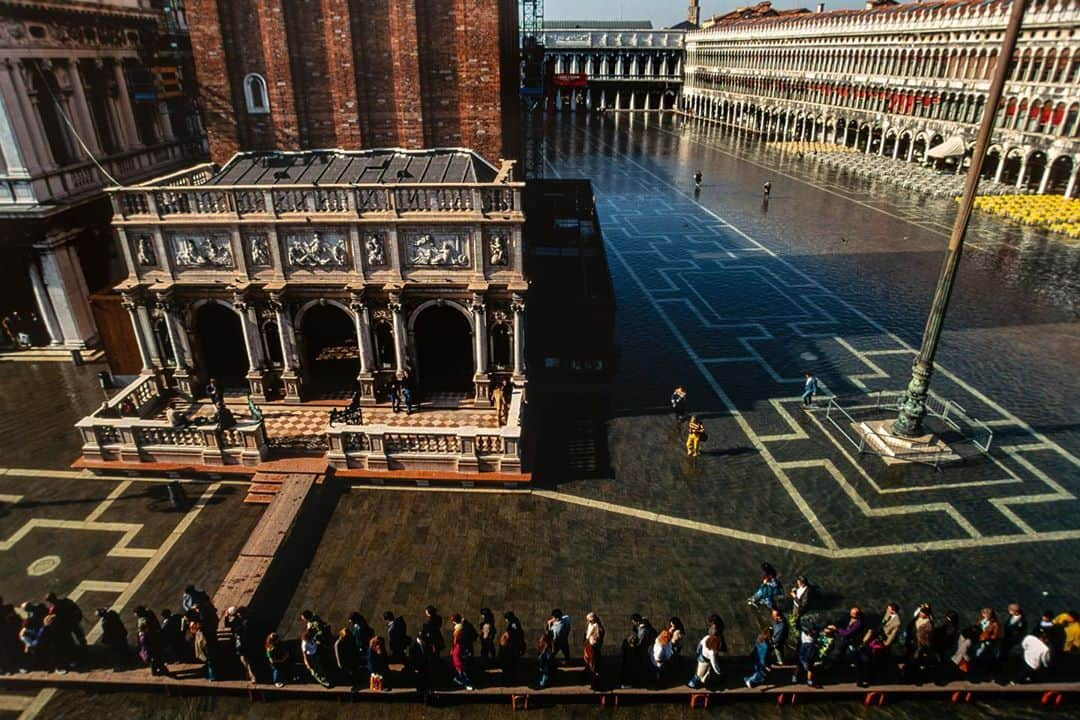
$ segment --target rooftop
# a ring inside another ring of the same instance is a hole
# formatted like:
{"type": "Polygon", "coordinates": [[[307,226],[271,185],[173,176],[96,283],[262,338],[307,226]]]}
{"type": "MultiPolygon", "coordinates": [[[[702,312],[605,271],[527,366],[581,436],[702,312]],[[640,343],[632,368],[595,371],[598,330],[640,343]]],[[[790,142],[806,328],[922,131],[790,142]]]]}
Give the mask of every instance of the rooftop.
{"type": "Polygon", "coordinates": [[[291,152],[239,152],[204,184],[211,185],[276,185],[393,184],[397,183],[424,184],[488,183],[496,180],[497,169],[473,151],[464,149],[407,150],[394,148],[355,151],[333,150],[315,150],[291,152]]]}
{"type": "Polygon", "coordinates": [[[822,12],[811,12],[803,8],[778,10],[767,0],[758,4],[740,7],[726,13],[716,15],[702,24],[704,30],[726,27],[776,24],[812,20],[836,20],[861,17],[877,17],[890,15],[926,16],[965,9],[982,8],[993,10],[1008,3],[1004,0],[931,0],[901,4],[887,0],[873,0],[863,9],[841,9],[822,12]]]}
{"type": "Polygon", "coordinates": [[[645,20],[545,20],[543,26],[544,30],[592,29],[597,30],[653,30],[652,21],[645,20]]]}

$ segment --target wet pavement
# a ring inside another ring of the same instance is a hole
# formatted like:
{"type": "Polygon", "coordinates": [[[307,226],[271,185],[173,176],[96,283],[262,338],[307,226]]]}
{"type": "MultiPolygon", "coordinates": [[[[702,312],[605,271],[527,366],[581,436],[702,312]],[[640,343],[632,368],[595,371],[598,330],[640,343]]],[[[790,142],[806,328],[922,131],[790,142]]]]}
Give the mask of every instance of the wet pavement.
{"type": "MultiPolygon", "coordinates": [[[[517,610],[531,636],[556,604],[579,620],[591,608],[605,616],[610,639],[621,636],[629,612],[682,616],[695,635],[706,613],[717,610],[726,616],[733,657],[743,654],[764,617],[745,603],[762,559],[779,567],[785,580],[804,572],[829,593],[822,613],[841,615],[852,602],[875,610],[892,599],[908,608],[925,599],[973,620],[979,607],[1019,600],[1033,613],[1075,605],[1080,589],[1080,485],[1076,366],[1080,353],[1077,247],[980,218],[962,269],[933,383],[995,429],[995,453],[958,469],[893,471],[852,452],[818,409],[808,414],[797,406],[803,368],[814,369],[829,392],[847,395],[902,388],[939,269],[950,219],[950,205],[840,176],[705,126],[625,117],[554,120],[548,148],[551,175],[592,178],[617,295],[620,360],[602,420],[604,461],[599,472],[540,474],[541,490],[529,496],[353,490],[341,496],[303,578],[292,593],[283,631],[295,638],[292,615],[311,606],[336,624],[353,608],[372,618],[393,607],[415,628],[426,603],[475,616],[480,606],[517,610]],[[683,429],[667,411],[667,398],[676,383],[684,383],[711,433],[701,459],[686,461],[683,429]],[[695,199],[690,177],[700,167],[706,183],[695,199]],[[768,207],[761,203],[760,185],[774,183],[768,207]]],[[[0,366],[0,427],[12,441],[0,447],[2,466],[64,468],[78,450],[73,420],[98,404],[94,368],[0,366]]],[[[44,717],[262,716],[268,708],[235,698],[163,699],[140,695],[88,696],[65,690],[52,700],[44,717]]],[[[1026,704],[963,707],[907,702],[874,712],[882,717],[1042,717],[1026,704]]],[[[373,717],[493,717],[506,707],[431,709],[411,706],[364,709],[373,717]]],[[[273,704],[275,716],[336,717],[350,711],[334,705],[284,702],[273,704]]],[[[833,702],[785,711],[799,717],[862,717],[861,705],[833,702]]],[[[179,548],[161,564],[173,582],[183,582],[195,549],[179,548]]],[[[686,708],[620,710],[636,717],[682,717],[686,708]]],[[[57,479],[51,492],[93,505],[101,496],[64,488],[57,479]]],[[[25,561],[0,551],[0,572],[26,574],[25,561]]],[[[593,717],[595,709],[561,708],[543,716],[593,717]]],[[[145,523],[154,544],[174,519],[145,523]]],[[[130,485],[132,518],[150,510],[130,485]]],[[[739,707],[749,717],[776,713],[768,705],[739,707]]],[[[19,493],[18,478],[6,478],[1,493],[19,493]]],[[[160,604],[169,598],[155,590],[146,601],[160,604]]],[[[124,582],[126,569],[120,566],[108,580],[124,582]]],[[[550,441],[541,452],[568,452],[550,441]]],[[[119,503],[107,520],[125,514],[119,503]]]]}

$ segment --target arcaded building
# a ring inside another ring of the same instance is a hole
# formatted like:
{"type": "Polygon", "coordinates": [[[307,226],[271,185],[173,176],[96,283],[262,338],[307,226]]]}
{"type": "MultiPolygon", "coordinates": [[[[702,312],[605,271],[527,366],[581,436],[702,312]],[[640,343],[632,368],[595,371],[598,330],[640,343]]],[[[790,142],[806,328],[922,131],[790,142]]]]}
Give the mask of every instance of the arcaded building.
{"type": "Polygon", "coordinates": [[[36,345],[78,351],[98,345],[102,339],[129,332],[125,315],[107,291],[125,274],[123,259],[109,227],[112,211],[102,189],[110,185],[139,182],[205,158],[205,140],[194,102],[195,89],[188,64],[190,54],[181,0],[102,0],[92,3],[67,0],[0,3],[0,246],[5,261],[0,265],[0,312],[36,345]]]}
{"type": "Polygon", "coordinates": [[[186,0],[202,102],[213,161],[224,164],[237,151],[393,147],[412,149],[439,147],[469,147],[492,162],[517,156],[516,101],[519,77],[517,54],[517,4],[512,0],[487,0],[465,3],[448,0],[304,0],[186,0]]]}
{"type": "MultiPolygon", "coordinates": [[[[773,139],[829,141],[856,147],[861,151],[921,162],[929,149],[940,148],[936,155],[962,160],[972,149],[998,55],[1010,7],[1006,2],[966,0],[901,4],[886,1],[870,2],[865,9],[832,11],[774,10],[768,1],[704,21],[702,30],[686,35],[687,64],[682,106],[688,113],[773,139]]],[[[982,175],[1027,191],[1079,195],[1080,144],[1080,6],[1072,0],[1047,0],[1028,7],[982,175]]]]}
{"type": "Polygon", "coordinates": [[[407,372],[420,396],[456,395],[487,407],[491,380],[523,382],[525,279],[523,270],[521,184],[510,182],[511,163],[497,168],[469,150],[239,153],[223,166],[203,165],[137,187],[113,190],[116,229],[127,260],[128,279],[120,285],[135,327],[145,373],[155,373],[185,396],[198,395],[211,376],[223,387],[242,389],[260,400],[347,397],[356,387],[364,404],[383,398],[389,382],[407,372]]]}
{"type": "Polygon", "coordinates": [[[79,424],[85,462],[99,463],[189,463],[194,467],[234,464],[254,466],[280,449],[314,454],[341,469],[380,472],[393,469],[520,472],[521,404],[525,389],[526,280],[523,247],[523,184],[511,181],[512,162],[496,167],[469,149],[407,150],[240,152],[222,166],[206,163],[135,186],[111,190],[115,222],[129,277],[118,286],[135,332],[142,368],[135,380],[79,424]],[[233,405],[239,424],[226,423],[200,400],[211,377],[233,405]],[[397,381],[411,389],[416,414],[391,412],[389,397],[397,381]],[[246,399],[274,405],[264,414],[244,404],[246,399]],[[183,423],[163,414],[169,405],[186,414],[183,423]]]}
{"type": "Polygon", "coordinates": [[[545,89],[547,107],[558,111],[597,110],[652,110],[671,109],[676,105],[682,84],[684,28],[657,29],[648,21],[619,21],[583,20],[579,21],[546,21],[540,38],[545,50],[545,71],[548,78],[545,89]]]}

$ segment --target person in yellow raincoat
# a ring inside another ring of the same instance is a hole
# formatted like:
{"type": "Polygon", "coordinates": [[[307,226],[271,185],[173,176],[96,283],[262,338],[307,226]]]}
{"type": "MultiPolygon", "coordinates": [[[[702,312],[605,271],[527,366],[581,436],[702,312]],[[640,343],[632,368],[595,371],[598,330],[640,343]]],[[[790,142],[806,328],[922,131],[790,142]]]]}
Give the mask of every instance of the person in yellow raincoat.
{"type": "Polygon", "coordinates": [[[705,427],[695,416],[691,416],[688,427],[688,437],[686,442],[687,456],[696,458],[699,454],[699,445],[705,434],[705,427]]]}

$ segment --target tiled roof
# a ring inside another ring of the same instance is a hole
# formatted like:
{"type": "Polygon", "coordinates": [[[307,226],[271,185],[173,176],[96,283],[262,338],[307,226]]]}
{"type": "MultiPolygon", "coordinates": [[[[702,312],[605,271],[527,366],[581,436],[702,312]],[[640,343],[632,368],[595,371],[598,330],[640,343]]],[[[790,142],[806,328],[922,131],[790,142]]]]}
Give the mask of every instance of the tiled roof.
{"type": "Polygon", "coordinates": [[[404,150],[395,148],[356,151],[320,150],[289,152],[239,152],[206,183],[216,185],[273,185],[413,183],[430,184],[492,182],[498,173],[495,168],[474,152],[463,149],[404,150]]]}

